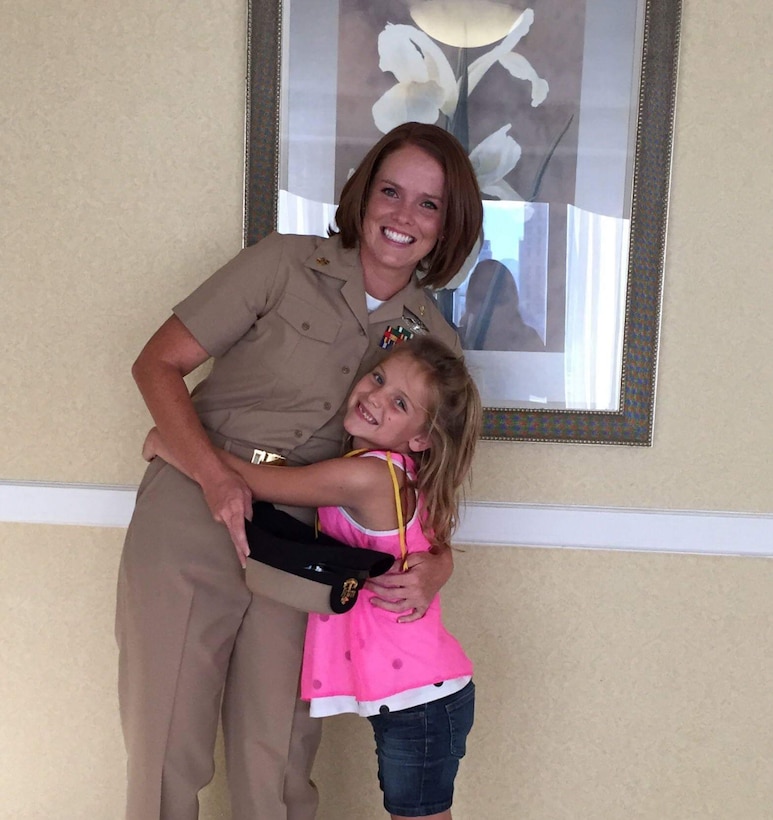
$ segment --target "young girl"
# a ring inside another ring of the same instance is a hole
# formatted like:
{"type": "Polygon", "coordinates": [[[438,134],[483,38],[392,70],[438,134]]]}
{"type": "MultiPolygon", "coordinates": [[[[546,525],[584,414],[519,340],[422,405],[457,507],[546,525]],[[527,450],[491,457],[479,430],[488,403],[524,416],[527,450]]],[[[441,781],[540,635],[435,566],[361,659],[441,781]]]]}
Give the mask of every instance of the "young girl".
{"type": "MultiPolygon", "coordinates": [[[[446,549],[457,520],[459,492],[468,473],[481,423],[481,405],[476,387],[463,362],[442,343],[424,335],[397,345],[384,361],[355,385],[347,402],[344,424],[354,449],[345,457],[300,467],[252,465],[224,452],[221,457],[243,476],[256,498],[281,504],[318,507],[320,530],[346,543],[392,553],[401,562],[409,552],[446,549]]],[[[473,719],[474,697],[472,665],[456,640],[442,625],[439,600],[435,599],[422,619],[400,624],[395,614],[367,605],[372,594],[365,588],[353,610],[341,615],[309,615],[301,680],[301,696],[310,702],[313,717],[349,712],[367,716],[374,730],[384,804],[393,819],[420,817],[450,820],[454,780],[473,719]]],[[[146,458],[169,455],[156,431],[152,430],[142,451],[146,458]]]]}

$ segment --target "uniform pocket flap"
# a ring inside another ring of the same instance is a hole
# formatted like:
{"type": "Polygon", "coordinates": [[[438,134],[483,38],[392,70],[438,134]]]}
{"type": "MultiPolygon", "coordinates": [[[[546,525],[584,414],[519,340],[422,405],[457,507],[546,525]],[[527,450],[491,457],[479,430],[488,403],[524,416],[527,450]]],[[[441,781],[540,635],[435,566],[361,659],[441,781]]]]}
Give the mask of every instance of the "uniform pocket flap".
{"type": "Polygon", "coordinates": [[[287,293],[277,307],[277,313],[300,334],[306,337],[328,343],[332,343],[335,339],[342,323],[338,317],[322,312],[315,306],[293,295],[287,293]]]}

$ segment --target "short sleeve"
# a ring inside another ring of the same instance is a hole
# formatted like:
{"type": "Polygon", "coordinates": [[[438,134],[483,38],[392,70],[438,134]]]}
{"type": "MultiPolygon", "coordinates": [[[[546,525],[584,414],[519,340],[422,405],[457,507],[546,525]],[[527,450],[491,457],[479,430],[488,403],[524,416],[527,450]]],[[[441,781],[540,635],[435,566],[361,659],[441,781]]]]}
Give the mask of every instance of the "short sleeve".
{"type": "Polygon", "coordinates": [[[258,243],[243,250],[206,280],[185,299],[174,307],[173,311],[203,348],[213,357],[220,356],[249,331],[259,317],[269,310],[281,291],[281,284],[278,280],[287,237],[273,232],[258,243]]]}

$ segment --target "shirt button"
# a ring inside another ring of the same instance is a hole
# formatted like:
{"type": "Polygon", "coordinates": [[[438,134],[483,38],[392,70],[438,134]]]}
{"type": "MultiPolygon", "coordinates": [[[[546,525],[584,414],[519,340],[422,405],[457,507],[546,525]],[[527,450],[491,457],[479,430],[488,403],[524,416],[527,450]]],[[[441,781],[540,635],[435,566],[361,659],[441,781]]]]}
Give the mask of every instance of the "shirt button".
{"type": "Polygon", "coordinates": [[[326,401],[323,406],[325,410],[330,410],[332,406],[331,403],[332,402],[326,401]]]}
{"type": "Polygon", "coordinates": [[[301,430],[297,430],[297,428],[294,432],[295,437],[299,439],[303,437],[303,433],[301,430]]]}
{"type": "Polygon", "coordinates": [[[301,326],[304,331],[308,331],[310,328],[310,324],[307,322],[303,322],[301,326]]]}
{"type": "Polygon", "coordinates": [[[350,368],[347,366],[343,366],[341,369],[341,370],[344,375],[348,375],[350,372],[350,368]]]}

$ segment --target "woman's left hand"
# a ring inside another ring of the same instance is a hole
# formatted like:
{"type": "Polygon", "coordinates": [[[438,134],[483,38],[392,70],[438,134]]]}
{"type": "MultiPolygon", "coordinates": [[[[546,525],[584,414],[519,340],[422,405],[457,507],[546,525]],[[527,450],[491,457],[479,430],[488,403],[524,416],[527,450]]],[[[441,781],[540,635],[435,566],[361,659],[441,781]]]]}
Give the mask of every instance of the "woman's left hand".
{"type": "Polygon", "coordinates": [[[445,548],[440,553],[422,552],[410,554],[407,559],[408,571],[394,569],[385,574],[369,580],[366,585],[375,595],[371,600],[372,605],[391,612],[406,613],[397,618],[398,622],[403,623],[419,620],[425,615],[430,603],[449,579],[453,570],[453,556],[450,548],[445,548]]]}

